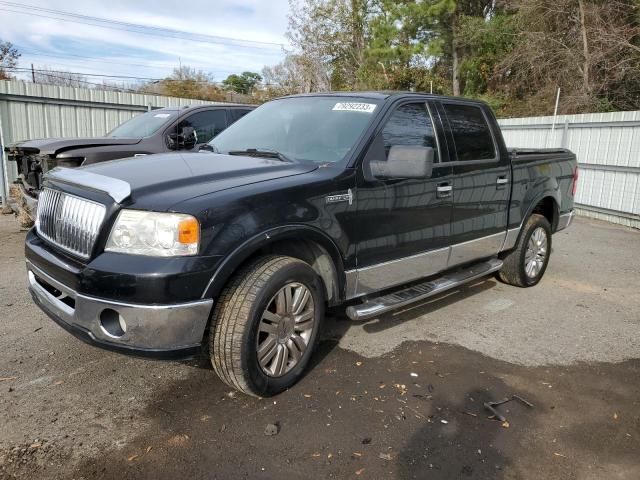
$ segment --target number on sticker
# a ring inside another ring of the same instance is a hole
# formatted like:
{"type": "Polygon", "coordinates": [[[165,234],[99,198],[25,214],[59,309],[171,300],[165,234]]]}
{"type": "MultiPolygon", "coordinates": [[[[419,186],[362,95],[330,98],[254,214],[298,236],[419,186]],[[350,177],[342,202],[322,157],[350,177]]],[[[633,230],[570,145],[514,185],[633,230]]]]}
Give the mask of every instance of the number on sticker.
{"type": "Polygon", "coordinates": [[[375,104],[354,102],[342,102],[340,103],[336,103],[332,110],[337,111],[354,111],[366,113],[371,113],[375,110],[376,106],[375,104]]]}

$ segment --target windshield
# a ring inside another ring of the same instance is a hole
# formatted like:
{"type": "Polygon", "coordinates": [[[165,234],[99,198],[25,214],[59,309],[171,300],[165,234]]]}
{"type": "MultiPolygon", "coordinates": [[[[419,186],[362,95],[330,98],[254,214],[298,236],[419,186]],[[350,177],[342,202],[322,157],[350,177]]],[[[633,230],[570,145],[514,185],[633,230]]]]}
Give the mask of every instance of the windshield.
{"type": "Polygon", "coordinates": [[[178,115],[178,110],[157,110],[155,111],[150,111],[135,117],[112,130],[107,136],[114,138],[141,138],[150,136],[160,129],[164,125],[176,118],[178,115]]]}
{"type": "Polygon", "coordinates": [[[364,98],[331,96],[333,97],[295,97],[276,100],[265,104],[242,118],[214,138],[210,143],[219,153],[226,153],[251,149],[275,151],[293,159],[314,161],[319,163],[340,162],[351,152],[363,132],[370,122],[378,105],[378,101],[364,98]]]}

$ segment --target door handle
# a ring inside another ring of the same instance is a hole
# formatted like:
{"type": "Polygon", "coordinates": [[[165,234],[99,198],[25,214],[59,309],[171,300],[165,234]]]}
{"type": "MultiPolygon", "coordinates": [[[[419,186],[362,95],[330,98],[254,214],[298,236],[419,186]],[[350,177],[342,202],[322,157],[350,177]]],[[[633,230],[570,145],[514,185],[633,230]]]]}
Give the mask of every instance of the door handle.
{"type": "Polygon", "coordinates": [[[437,186],[436,190],[437,194],[437,198],[445,198],[450,197],[452,192],[453,188],[450,184],[446,183],[445,184],[441,184],[437,186]]]}
{"type": "Polygon", "coordinates": [[[497,178],[496,183],[498,185],[504,185],[508,183],[509,181],[509,180],[506,176],[502,176],[497,178]]]}

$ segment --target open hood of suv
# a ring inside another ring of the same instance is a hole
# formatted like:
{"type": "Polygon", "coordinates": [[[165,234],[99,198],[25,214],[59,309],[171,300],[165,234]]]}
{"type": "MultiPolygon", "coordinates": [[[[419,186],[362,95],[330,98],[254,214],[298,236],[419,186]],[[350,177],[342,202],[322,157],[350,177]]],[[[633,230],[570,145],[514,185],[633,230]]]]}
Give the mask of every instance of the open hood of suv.
{"type": "Polygon", "coordinates": [[[54,155],[69,150],[81,148],[117,145],[133,145],[140,142],[141,138],[122,138],[100,137],[92,138],[78,138],[36,139],[16,142],[7,146],[5,150],[9,152],[21,152],[33,154],[54,155]]]}

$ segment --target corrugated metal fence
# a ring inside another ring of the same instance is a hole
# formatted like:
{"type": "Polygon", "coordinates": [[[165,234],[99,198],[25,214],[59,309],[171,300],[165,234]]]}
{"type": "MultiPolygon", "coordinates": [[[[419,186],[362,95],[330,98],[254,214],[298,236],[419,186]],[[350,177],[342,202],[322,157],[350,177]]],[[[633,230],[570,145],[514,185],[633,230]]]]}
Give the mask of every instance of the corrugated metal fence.
{"type": "Polygon", "coordinates": [[[29,83],[21,81],[0,81],[0,156],[0,195],[3,199],[8,182],[14,181],[17,172],[15,164],[6,162],[3,150],[4,146],[18,140],[52,137],[102,136],[120,124],[138,114],[153,108],[213,103],[199,100],[101,90],[55,86],[29,83]]]}
{"type": "Polygon", "coordinates": [[[552,117],[540,117],[505,119],[499,121],[508,147],[537,148],[567,147],[577,154],[580,170],[576,201],[579,214],[633,227],[640,228],[640,111],[595,114],[569,115],[558,116],[554,127],[552,117]]]}
{"type": "MultiPolygon", "coordinates": [[[[552,117],[534,117],[499,120],[508,146],[525,148],[566,147],[576,152],[580,166],[579,188],[576,200],[581,214],[640,228],[640,111],[559,116],[554,127],[552,117]]],[[[18,140],[48,137],[100,136],[139,113],[152,108],[210,103],[205,101],[120,92],[34,84],[18,81],[0,81],[0,142],[2,146],[18,140]]],[[[6,165],[4,153],[0,152],[2,159],[0,171],[0,194],[4,199],[4,187],[16,176],[15,165],[6,165]]]]}

